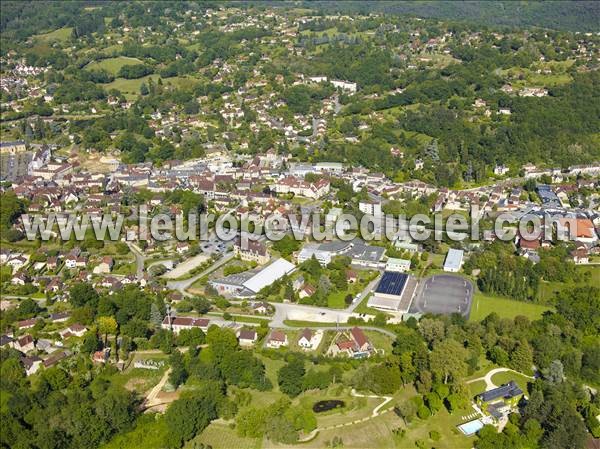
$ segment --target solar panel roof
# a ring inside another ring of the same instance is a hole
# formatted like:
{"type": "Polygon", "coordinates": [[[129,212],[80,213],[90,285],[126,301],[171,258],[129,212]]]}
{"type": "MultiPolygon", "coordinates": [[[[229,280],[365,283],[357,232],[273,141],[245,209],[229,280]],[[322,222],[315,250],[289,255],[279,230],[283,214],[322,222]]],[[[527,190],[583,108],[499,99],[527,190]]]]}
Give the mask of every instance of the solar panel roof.
{"type": "Polygon", "coordinates": [[[391,272],[385,271],[380,281],[376,290],[376,293],[379,293],[393,295],[401,295],[408,278],[408,274],[396,272],[391,272]]]}

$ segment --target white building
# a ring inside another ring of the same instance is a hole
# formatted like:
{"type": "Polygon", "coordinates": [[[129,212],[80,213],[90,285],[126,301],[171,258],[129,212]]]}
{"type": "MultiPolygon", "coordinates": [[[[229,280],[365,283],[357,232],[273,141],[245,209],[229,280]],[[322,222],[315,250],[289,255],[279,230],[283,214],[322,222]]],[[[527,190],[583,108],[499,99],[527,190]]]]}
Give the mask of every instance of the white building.
{"type": "Polygon", "coordinates": [[[458,272],[462,266],[464,254],[463,250],[449,249],[444,264],[443,270],[447,272],[458,272]]]}

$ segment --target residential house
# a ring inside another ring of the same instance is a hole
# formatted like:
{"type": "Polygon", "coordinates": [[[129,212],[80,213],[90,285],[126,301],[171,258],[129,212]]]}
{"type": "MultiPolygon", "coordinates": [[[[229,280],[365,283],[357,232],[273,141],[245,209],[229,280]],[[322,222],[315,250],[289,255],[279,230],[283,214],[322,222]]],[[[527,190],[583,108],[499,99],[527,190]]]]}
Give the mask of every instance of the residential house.
{"type": "Polygon", "coordinates": [[[267,347],[276,349],[288,346],[288,338],[284,331],[278,330],[273,330],[270,335],[267,341],[267,347]]]}
{"type": "Polygon", "coordinates": [[[35,349],[35,345],[33,337],[28,334],[16,339],[13,343],[13,348],[23,353],[26,353],[35,349]]]}
{"type": "Polygon", "coordinates": [[[42,361],[39,357],[35,356],[28,356],[24,357],[21,357],[20,360],[24,367],[26,372],[26,375],[29,376],[37,372],[42,363],[42,361]]]}
{"type": "Polygon", "coordinates": [[[207,332],[210,324],[210,320],[203,318],[187,317],[183,316],[179,317],[172,317],[167,315],[164,319],[161,325],[161,328],[171,330],[177,335],[181,330],[185,329],[200,328],[203,332],[207,332]]]}
{"type": "Polygon", "coordinates": [[[318,335],[313,331],[309,329],[305,328],[302,332],[298,340],[298,344],[302,349],[307,350],[315,350],[319,343],[320,339],[318,335]]]}
{"type": "Polygon", "coordinates": [[[112,257],[108,256],[104,256],[99,264],[95,267],[94,266],[93,273],[96,274],[107,274],[111,272],[114,265],[114,261],[112,257]]]}
{"type": "Polygon", "coordinates": [[[257,332],[253,329],[241,329],[238,335],[238,338],[240,346],[245,347],[250,347],[254,345],[257,340],[257,332]]]}

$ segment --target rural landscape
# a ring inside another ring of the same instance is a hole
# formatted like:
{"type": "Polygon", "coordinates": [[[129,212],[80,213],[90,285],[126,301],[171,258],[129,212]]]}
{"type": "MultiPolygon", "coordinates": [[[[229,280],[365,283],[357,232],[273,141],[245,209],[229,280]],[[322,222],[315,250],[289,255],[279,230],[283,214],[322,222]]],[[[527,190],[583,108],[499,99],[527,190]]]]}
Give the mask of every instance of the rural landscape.
{"type": "Polygon", "coordinates": [[[1,2],[0,36],[0,449],[395,449],[599,449],[600,438],[600,3],[589,1],[248,1],[6,1],[1,2]]]}

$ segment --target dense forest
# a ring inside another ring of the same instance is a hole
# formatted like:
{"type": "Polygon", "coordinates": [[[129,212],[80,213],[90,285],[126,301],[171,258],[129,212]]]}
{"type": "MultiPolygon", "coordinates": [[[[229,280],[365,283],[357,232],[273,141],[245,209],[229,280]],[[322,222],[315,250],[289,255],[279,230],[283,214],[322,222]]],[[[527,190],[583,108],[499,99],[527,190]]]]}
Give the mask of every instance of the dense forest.
{"type": "Polygon", "coordinates": [[[516,26],[514,27],[533,26],[562,30],[597,31],[600,14],[600,7],[596,1],[503,1],[496,0],[492,1],[385,1],[372,2],[350,1],[340,2],[318,1],[305,1],[305,5],[328,13],[337,12],[348,14],[353,13],[364,13],[375,12],[388,14],[411,15],[418,17],[465,21],[478,24],[516,26]]]}

